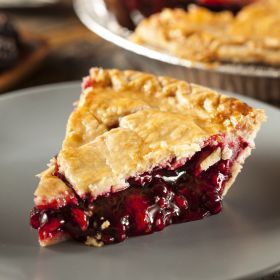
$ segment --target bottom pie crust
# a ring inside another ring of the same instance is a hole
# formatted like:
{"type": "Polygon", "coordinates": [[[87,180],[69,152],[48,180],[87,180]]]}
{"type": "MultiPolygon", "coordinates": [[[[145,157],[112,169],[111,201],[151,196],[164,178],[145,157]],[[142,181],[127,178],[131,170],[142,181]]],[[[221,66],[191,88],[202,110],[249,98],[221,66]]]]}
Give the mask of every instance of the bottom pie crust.
{"type": "Polygon", "coordinates": [[[39,239],[39,242],[40,246],[45,247],[57,244],[58,243],[60,243],[70,239],[72,237],[65,232],[62,232],[58,233],[51,238],[45,239],[39,239]]]}

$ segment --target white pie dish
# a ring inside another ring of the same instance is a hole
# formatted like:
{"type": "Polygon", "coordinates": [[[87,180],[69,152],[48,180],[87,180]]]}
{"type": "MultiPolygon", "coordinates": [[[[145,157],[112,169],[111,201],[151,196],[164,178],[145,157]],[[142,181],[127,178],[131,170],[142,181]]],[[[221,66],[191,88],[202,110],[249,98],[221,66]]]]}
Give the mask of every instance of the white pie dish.
{"type": "Polygon", "coordinates": [[[130,40],[131,32],[127,29],[120,26],[114,16],[108,12],[103,0],[88,1],[86,0],[74,0],[74,7],[79,18],[89,29],[101,37],[133,53],[142,56],[139,58],[133,57],[130,59],[137,59],[145,72],[152,72],[159,75],[170,75],[176,78],[189,81],[207,86],[235,92],[279,105],[280,99],[280,68],[260,65],[253,65],[226,63],[222,63],[215,65],[211,65],[203,63],[195,63],[189,60],[176,57],[169,54],[138,45],[130,40]]]}

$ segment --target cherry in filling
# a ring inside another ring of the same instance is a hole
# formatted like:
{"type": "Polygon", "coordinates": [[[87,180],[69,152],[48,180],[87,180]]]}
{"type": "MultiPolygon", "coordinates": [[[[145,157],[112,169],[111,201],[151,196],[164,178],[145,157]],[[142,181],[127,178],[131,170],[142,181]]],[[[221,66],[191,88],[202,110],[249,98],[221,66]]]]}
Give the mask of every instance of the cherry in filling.
{"type": "MultiPolygon", "coordinates": [[[[108,194],[93,200],[89,198],[79,199],[77,203],[70,203],[58,209],[46,206],[42,207],[38,206],[31,211],[30,224],[38,230],[40,240],[51,239],[61,232],[69,234],[73,238],[80,241],[86,241],[88,237],[92,237],[105,244],[121,242],[129,236],[143,235],[162,230],[167,225],[201,219],[207,216],[219,213],[222,208],[221,196],[226,182],[231,178],[231,166],[242,150],[249,146],[243,139],[238,139],[228,145],[232,151],[230,159],[225,160],[221,159],[206,170],[202,172],[200,163],[219,147],[223,149],[223,144],[216,141],[210,142],[199,152],[185,162],[178,163],[174,158],[167,166],[155,168],[150,172],[128,179],[129,187],[122,191],[108,194]]],[[[63,175],[56,173],[63,180],[69,185],[63,175]]]]}

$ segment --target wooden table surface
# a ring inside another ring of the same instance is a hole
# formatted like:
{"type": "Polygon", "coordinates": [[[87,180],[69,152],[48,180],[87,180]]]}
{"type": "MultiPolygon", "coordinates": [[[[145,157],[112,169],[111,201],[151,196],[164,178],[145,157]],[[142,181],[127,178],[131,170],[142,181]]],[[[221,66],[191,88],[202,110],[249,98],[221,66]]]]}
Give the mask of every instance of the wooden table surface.
{"type": "Polygon", "coordinates": [[[35,72],[24,80],[15,85],[13,89],[20,89],[33,86],[68,81],[79,80],[88,73],[89,68],[93,66],[99,66],[111,68],[132,69],[141,70],[141,66],[137,64],[137,59],[133,60],[126,58],[133,55],[103,40],[85,28],[76,16],[73,10],[72,5],[69,1],[65,0],[62,4],[53,6],[47,8],[25,9],[11,9],[5,10],[10,16],[20,30],[25,30],[45,37],[49,44],[50,52],[46,59],[35,72]]]}
{"type": "MultiPolygon", "coordinates": [[[[131,54],[103,40],[95,35],[80,23],[74,12],[70,1],[64,0],[59,5],[51,6],[47,8],[25,9],[7,9],[3,11],[8,13],[15,22],[18,28],[22,30],[26,30],[44,36],[48,42],[50,47],[50,51],[46,60],[42,63],[37,71],[15,86],[13,89],[21,89],[33,86],[68,81],[79,80],[88,73],[89,68],[93,66],[112,67],[123,69],[132,69],[141,70],[141,66],[137,63],[137,59],[131,59],[131,54]]],[[[280,279],[280,273],[278,273],[261,279],[265,280],[280,279]]]]}

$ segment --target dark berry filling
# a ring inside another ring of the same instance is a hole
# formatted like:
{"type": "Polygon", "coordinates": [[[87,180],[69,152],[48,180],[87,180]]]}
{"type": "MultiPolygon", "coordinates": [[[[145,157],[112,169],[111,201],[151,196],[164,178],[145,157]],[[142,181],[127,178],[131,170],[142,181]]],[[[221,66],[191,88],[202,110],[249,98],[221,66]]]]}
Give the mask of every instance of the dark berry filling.
{"type": "MultiPolygon", "coordinates": [[[[32,210],[30,221],[32,227],[38,229],[40,240],[51,238],[61,232],[65,232],[75,239],[81,241],[86,241],[89,236],[105,244],[120,242],[130,236],[142,235],[162,230],[167,225],[201,219],[207,216],[219,213],[222,208],[221,197],[226,183],[231,177],[231,168],[238,155],[249,145],[240,138],[227,145],[232,149],[231,157],[226,160],[221,159],[206,170],[201,170],[201,162],[210,155],[219,147],[223,149],[223,142],[209,141],[203,149],[185,162],[178,162],[175,158],[164,167],[155,168],[150,172],[128,179],[129,188],[119,192],[111,193],[99,197],[94,200],[90,198],[80,199],[77,204],[73,203],[60,208],[42,207],[36,207],[32,210]]],[[[63,175],[55,174],[66,181],[63,175]]]]}
{"type": "Polygon", "coordinates": [[[86,77],[83,79],[82,86],[83,91],[84,90],[88,88],[93,86],[93,82],[90,77],[86,77]]]}

